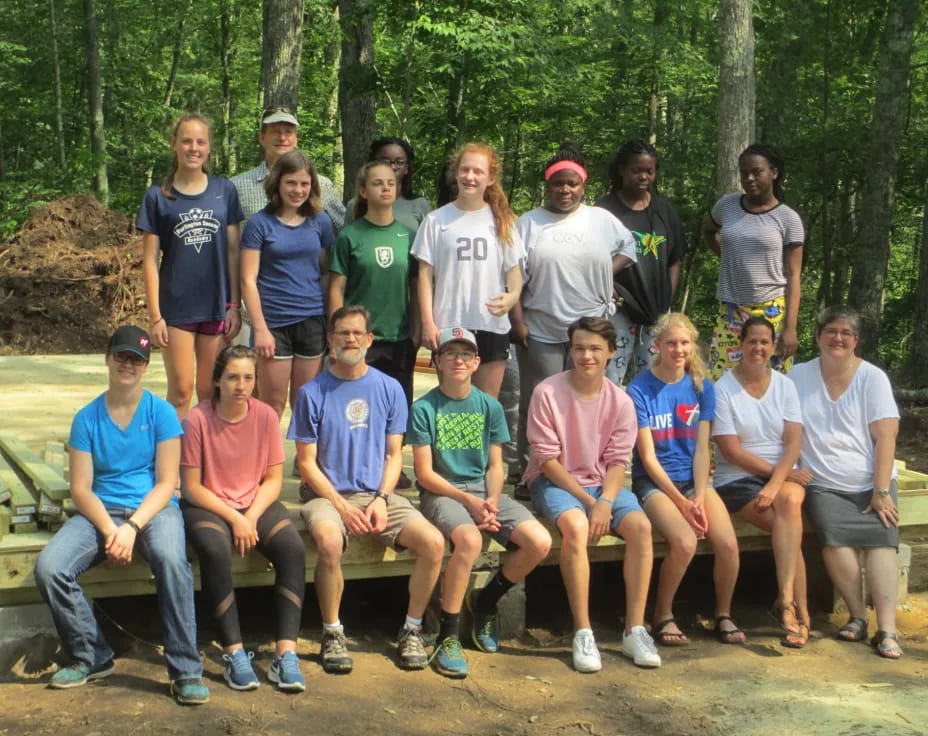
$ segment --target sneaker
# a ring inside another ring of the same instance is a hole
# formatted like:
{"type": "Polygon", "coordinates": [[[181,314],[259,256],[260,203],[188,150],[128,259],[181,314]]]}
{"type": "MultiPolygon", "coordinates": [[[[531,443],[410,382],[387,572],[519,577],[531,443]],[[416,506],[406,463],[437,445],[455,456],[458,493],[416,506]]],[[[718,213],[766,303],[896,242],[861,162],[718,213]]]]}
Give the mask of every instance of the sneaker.
{"type": "Polygon", "coordinates": [[[643,667],[655,668],[661,666],[661,660],[653,640],[644,627],[639,625],[632,628],[629,634],[623,634],[622,651],[625,656],[633,659],[636,666],[643,667]]]}
{"type": "Polygon", "coordinates": [[[306,688],[305,680],[300,671],[298,658],[295,652],[288,651],[273,659],[268,674],[269,681],[278,685],[279,690],[301,692],[306,688]]]}
{"type": "Polygon", "coordinates": [[[198,677],[192,678],[184,678],[176,680],[171,683],[171,693],[174,697],[177,703],[183,705],[196,705],[203,704],[209,701],[209,691],[202,679],[198,677]]]}
{"type": "Polygon", "coordinates": [[[223,654],[222,658],[225,662],[224,677],[231,689],[242,691],[255,689],[260,685],[251,663],[254,656],[254,652],[248,652],[240,648],[229,654],[223,654]]]}
{"type": "Polygon", "coordinates": [[[353,661],[348,652],[343,626],[333,630],[324,629],[321,644],[321,653],[322,665],[325,672],[340,674],[351,673],[353,666],[353,661]]]}
{"type": "Polygon", "coordinates": [[[81,686],[92,680],[101,679],[112,675],[115,671],[115,661],[111,658],[98,667],[88,671],[83,664],[77,663],[60,669],[52,675],[48,683],[48,688],[59,689],[67,689],[81,686]]]}
{"type": "Polygon", "coordinates": [[[479,593],[478,589],[472,589],[466,597],[467,608],[472,617],[472,640],[477,648],[486,653],[496,653],[499,649],[499,616],[496,610],[491,614],[486,614],[479,611],[476,604],[479,593]]]}
{"type": "Polygon", "coordinates": [[[577,672],[586,673],[592,673],[600,671],[602,667],[600,654],[596,645],[592,630],[588,629],[581,629],[574,634],[572,650],[573,666],[577,672]]]}
{"type": "Polygon", "coordinates": [[[531,492],[527,485],[521,482],[514,486],[514,490],[513,495],[516,500],[525,501],[531,501],[531,492]]]}
{"type": "Polygon", "coordinates": [[[464,679],[469,673],[469,668],[461,646],[461,642],[456,637],[448,636],[434,649],[431,658],[434,667],[438,673],[453,679],[464,679]]]}
{"type": "Polygon", "coordinates": [[[397,643],[400,668],[410,670],[421,670],[427,666],[429,659],[421,635],[420,629],[404,625],[399,632],[397,643]]]}

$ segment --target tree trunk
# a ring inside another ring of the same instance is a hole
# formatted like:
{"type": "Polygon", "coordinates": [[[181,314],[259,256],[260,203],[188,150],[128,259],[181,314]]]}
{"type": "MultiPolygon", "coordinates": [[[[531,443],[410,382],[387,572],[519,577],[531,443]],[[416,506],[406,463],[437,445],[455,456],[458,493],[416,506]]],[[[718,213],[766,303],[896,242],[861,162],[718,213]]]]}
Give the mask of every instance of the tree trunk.
{"type": "Polygon", "coordinates": [[[837,240],[833,246],[833,276],[827,305],[837,305],[845,302],[850,272],[850,256],[857,219],[857,183],[852,180],[844,183],[841,194],[840,205],[840,226],[837,240]]]}
{"type": "MultiPolygon", "coordinates": [[[[335,132],[328,172],[336,191],[342,190],[348,199],[349,188],[354,183],[350,181],[346,185],[342,155],[343,139],[339,118],[339,74],[341,65],[342,51],[340,34],[332,34],[330,41],[326,43],[324,56],[326,69],[329,70],[329,93],[326,108],[326,123],[327,129],[335,132]]],[[[340,19],[338,3],[334,2],[332,8],[333,17],[336,28],[340,28],[340,19]]],[[[350,196],[356,195],[352,188],[350,196]]]]}
{"type": "Polygon", "coordinates": [[[376,133],[375,78],[372,16],[369,5],[361,0],[339,0],[339,12],[342,34],[341,63],[339,73],[339,106],[342,124],[344,173],[345,183],[343,188],[345,200],[354,195],[354,177],[366,159],[369,145],[376,133]]]}
{"type": "Polygon", "coordinates": [[[872,119],[867,174],[862,181],[860,227],[853,256],[853,271],[850,288],[851,303],[862,313],[861,355],[870,360],[876,356],[882,319],[883,294],[889,257],[896,171],[909,98],[908,87],[915,21],[918,15],[920,0],[892,0],[889,5],[879,48],[879,60],[872,119]]]}
{"type": "Polygon", "coordinates": [[[54,69],[54,88],[56,108],[56,129],[59,153],[59,165],[63,170],[66,166],[66,159],[63,120],[63,110],[59,53],[57,39],[57,27],[54,0],[49,0],[52,60],[54,69]]]}
{"type": "Polygon", "coordinates": [[[754,136],[755,126],[754,34],[753,27],[752,0],[720,0],[720,21],[719,25],[720,49],[718,138],[717,149],[716,177],[719,194],[741,191],[737,159],[742,150],[751,143],[754,136]]]}
{"type": "Polygon", "coordinates": [[[913,327],[909,345],[908,359],[909,367],[908,373],[913,387],[922,388],[928,387],[928,372],[925,368],[928,364],[928,185],[926,185],[920,252],[918,279],[915,296],[913,327]]]}
{"type": "Polygon", "coordinates": [[[106,142],[103,109],[103,86],[99,60],[99,46],[96,7],[96,0],[83,0],[86,34],[86,52],[87,56],[89,116],[91,140],[91,151],[96,169],[94,177],[94,189],[99,199],[104,205],[108,204],[109,194],[106,153],[106,142]]]}
{"type": "Polygon", "coordinates": [[[220,4],[220,55],[222,98],[221,109],[222,113],[222,134],[223,170],[228,174],[234,173],[237,168],[237,161],[236,152],[231,139],[232,100],[231,74],[234,57],[233,36],[233,30],[234,14],[233,7],[235,0],[222,0],[220,4]]]}
{"type": "Polygon", "coordinates": [[[295,110],[298,106],[304,0],[263,0],[263,46],[261,84],[264,94],[264,106],[285,106],[295,110]]]}
{"type": "Polygon", "coordinates": [[[833,234],[830,204],[832,200],[832,187],[829,156],[830,92],[830,62],[832,52],[830,42],[831,8],[830,2],[825,2],[824,28],[822,89],[821,122],[822,138],[820,146],[821,202],[820,206],[821,228],[821,246],[823,258],[822,273],[817,302],[819,308],[826,306],[827,296],[831,292],[833,255],[833,234]]]}
{"type": "Polygon", "coordinates": [[[446,108],[446,117],[447,131],[445,145],[446,158],[460,143],[465,121],[465,114],[464,101],[468,78],[468,72],[470,56],[469,52],[465,52],[462,65],[450,82],[447,95],[446,108]]]}
{"type": "Polygon", "coordinates": [[[178,19],[172,55],[172,61],[165,87],[164,102],[165,108],[170,108],[172,101],[181,54],[183,50],[185,38],[184,33],[184,29],[187,18],[190,13],[190,7],[193,0],[183,0],[179,5],[178,19]]]}

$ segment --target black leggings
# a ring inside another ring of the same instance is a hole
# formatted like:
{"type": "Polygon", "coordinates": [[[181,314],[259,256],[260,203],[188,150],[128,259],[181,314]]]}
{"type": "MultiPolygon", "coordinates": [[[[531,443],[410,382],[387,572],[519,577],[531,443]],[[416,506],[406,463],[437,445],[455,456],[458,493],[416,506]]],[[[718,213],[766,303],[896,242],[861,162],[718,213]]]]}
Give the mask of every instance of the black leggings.
{"type": "MultiPolygon", "coordinates": [[[[219,516],[203,508],[184,501],[182,507],[187,538],[193,546],[199,559],[202,590],[218,626],[221,645],[228,646],[242,641],[231,571],[233,540],[230,526],[219,516]]],[[[274,501],[257,521],[258,542],[257,549],[274,565],[277,618],[276,640],[296,640],[299,632],[305,584],[305,547],[285,507],[278,501],[274,501]]]]}

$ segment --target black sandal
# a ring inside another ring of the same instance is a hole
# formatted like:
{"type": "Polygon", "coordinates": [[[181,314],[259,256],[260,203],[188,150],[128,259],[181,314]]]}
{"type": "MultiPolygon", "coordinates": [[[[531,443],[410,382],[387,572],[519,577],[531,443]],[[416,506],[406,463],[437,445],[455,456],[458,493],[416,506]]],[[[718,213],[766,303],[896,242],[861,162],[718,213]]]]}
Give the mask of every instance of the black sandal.
{"type": "Polygon", "coordinates": [[[743,644],[746,640],[745,634],[735,625],[735,628],[728,630],[721,629],[721,623],[725,621],[729,621],[733,624],[736,624],[730,615],[720,615],[715,618],[715,626],[713,630],[720,642],[724,644],[743,644]]]}
{"type": "Polygon", "coordinates": [[[681,631],[678,633],[664,631],[668,626],[677,624],[672,616],[661,621],[654,624],[652,631],[652,636],[657,643],[663,646],[675,647],[686,646],[689,642],[689,638],[681,631]]]}
{"type": "Polygon", "coordinates": [[[883,630],[878,630],[874,635],[870,642],[871,645],[881,657],[894,660],[898,659],[903,656],[903,652],[897,641],[897,634],[883,630]]]}
{"type": "Polygon", "coordinates": [[[866,640],[868,632],[868,621],[864,618],[851,616],[847,622],[837,630],[836,636],[839,640],[849,642],[858,642],[866,640]]]}

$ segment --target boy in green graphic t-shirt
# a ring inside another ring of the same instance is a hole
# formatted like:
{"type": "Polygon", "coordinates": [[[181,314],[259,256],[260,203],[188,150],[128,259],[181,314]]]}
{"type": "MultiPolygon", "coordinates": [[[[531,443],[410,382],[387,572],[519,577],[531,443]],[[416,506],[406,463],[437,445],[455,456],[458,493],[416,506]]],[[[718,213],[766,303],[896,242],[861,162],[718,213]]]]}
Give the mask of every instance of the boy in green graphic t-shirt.
{"type": "Polygon", "coordinates": [[[471,378],[480,363],[474,334],[463,328],[446,328],[439,333],[437,360],[439,385],[413,404],[405,441],[413,447],[415,472],[420,493],[421,511],[453,544],[453,553],[446,568],[442,585],[440,630],[432,662],[440,673],[453,678],[465,678],[469,671],[459,640],[459,619],[473,565],[482,548],[481,529],[500,543],[515,550],[483,590],[472,590],[466,601],[474,619],[472,637],[475,645],[484,652],[496,652],[499,645],[497,602],[508,589],[521,580],[546,556],[552,543],[549,533],[524,506],[502,492],[504,476],[501,445],[510,438],[501,404],[472,385],[471,378]]]}

